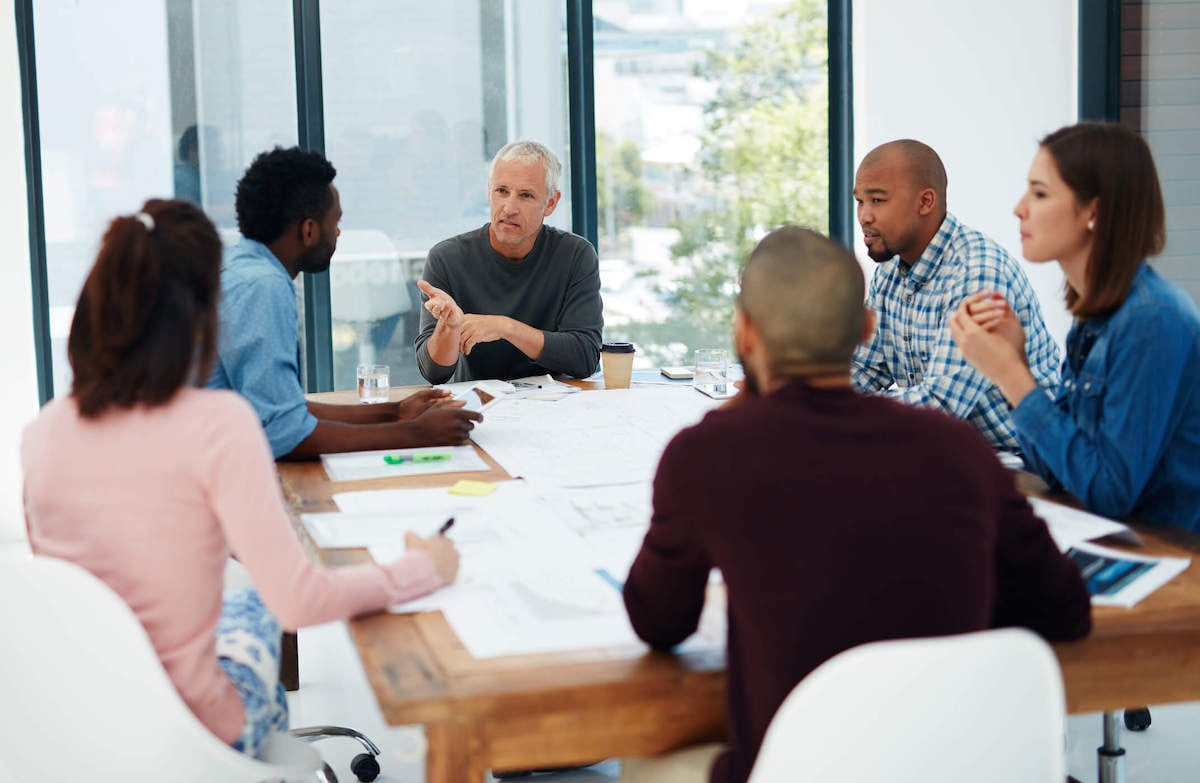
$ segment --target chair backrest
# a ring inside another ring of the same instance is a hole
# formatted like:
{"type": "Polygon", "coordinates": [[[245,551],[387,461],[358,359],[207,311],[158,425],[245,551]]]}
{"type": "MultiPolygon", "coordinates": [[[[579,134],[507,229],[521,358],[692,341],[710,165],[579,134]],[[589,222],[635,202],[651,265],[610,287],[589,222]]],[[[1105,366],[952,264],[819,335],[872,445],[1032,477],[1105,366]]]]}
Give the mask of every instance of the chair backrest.
{"type": "Polygon", "coordinates": [[[13,553],[0,556],[0,623],[5,639],[0,645],[0,760],[15,780],[86,780],[92,783],[158,781],[255,781],[310,775],[322,765],[318,753],[286,735],[272,740],[265,754],[270,762],[255,760],[226,746],[195,718],[169,680],[140,622],[120,597],[86,570],[65,561],[13,553]]]}
{"type": "Polygon", "coordinates": [[[837,783],[887,780],[891,783],[946,783],[971,780],[977,783],[1060,783],[1065,779],[1064,736],[1064,694],[1060,669],[1048,643],[1024,629],[1003,629],[954,636],[878,642],[852,648],[825,662],[796,686],[776,713],[765,737],[749,783],[773,783],[803,779],[837,783]]]}

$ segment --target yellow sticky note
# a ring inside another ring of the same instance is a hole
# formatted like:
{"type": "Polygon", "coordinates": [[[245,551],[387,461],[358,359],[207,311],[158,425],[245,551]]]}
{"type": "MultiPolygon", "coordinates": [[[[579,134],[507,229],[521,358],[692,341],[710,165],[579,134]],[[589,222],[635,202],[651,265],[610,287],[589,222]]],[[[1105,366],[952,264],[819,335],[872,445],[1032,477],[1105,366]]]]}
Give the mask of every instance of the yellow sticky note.
{"type": "Polygon", "coordinates": [[[480,497],[485,496],[495,491],[497,487],[495,483],[481,481],[469,480],[460,480],[449,489],[450,494],[463,496],[480,497]]]}

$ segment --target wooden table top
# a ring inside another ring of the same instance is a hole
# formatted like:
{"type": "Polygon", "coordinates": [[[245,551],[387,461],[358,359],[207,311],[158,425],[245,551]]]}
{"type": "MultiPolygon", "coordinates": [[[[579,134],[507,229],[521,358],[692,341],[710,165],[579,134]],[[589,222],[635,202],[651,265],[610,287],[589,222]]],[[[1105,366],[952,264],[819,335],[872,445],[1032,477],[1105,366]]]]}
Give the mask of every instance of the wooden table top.
{"type": "MultiPolygon", "coordinates": [[[[350,622],[351,632],[386,720],[391,724],[440,724],[435,734],[454,726],[504,721],[505,727],[490,727],[488,764],[497,769],[580,761],[580,753],[601,757],[659,752],[720,736],[724,705],[724,650],[712,645],[677,654],[655,653],[640,645],[476,660],[462,645],[440,612],[411,615],[379,614],[350,622]],[[565,729],[552,721],[572,721],[578,731],[583,712],[596,718],[589,731],[601,733],[563,756],[548,739],[543,749],[520,744],[521,732],[538,731],[548,737],[565,729]]],[[[1127,706],[1200,700],[1200,568],[1192,567],[1131,609],[1095,606],[1093,634],[1081,641],[1054,645],[1065,679],[1069,713],[1122,709],[1127,706]]],[[[296,512],[333,511],[333,493],[360,489],[447,486],[462,478],[501,482],[511,477],[482,450],[488,471],[337,483],[329,482],[319,462],[279,463],[279,473],[286,498],[296,512]]],[[[1200,550],[1197,536],[1172,529],[1134,525],[1146,544],[1133,550],[1140,554],[1194,557],[1200,550]]],[[[369,557],[364,550],[327,550],[322,554],[329,564],[357,563],[369,557]]],[[[1045,486],[1029,474],[1018,474],[1018,482],[1028,494],[1045,495],[1045,486]]],[[[322,401],[354,400],[352,391],[319,396],[322,401]]],[[[456,736],[455,742],[479,741],[456,736]]]]}

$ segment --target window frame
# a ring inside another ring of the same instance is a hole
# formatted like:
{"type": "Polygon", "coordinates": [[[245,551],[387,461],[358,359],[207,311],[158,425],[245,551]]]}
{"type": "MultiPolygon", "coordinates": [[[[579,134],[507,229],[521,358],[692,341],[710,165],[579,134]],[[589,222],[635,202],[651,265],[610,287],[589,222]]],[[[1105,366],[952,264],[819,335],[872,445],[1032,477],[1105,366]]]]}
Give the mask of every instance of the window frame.
{"type": "MultiPolygon", "coordinates": [[[[44,404],[54,396],[49,314],[43,190],[34,37],[33,0],[15,0],[16,24],[24,126],[31,280],[39,404],[44,404]]],[[[598,240],[595,139],[592,0],[563,0],[566,4],[570,158],[573,230],[596,246],[598,240]]],[[[851,10],[852,0],[827,0],[829,111],[830,234],[850,246],[854,227],[850,196],[853,176],[851,10]]],[[[293,0],[298,138],[300,147],[324,154],[325,143],[320,26],[320,0],[293,0]]],[[[330,391],[333,387],[332,321],[329,273],[304,274],[304,348],[306,387],[309,392],[330,391]]]]}

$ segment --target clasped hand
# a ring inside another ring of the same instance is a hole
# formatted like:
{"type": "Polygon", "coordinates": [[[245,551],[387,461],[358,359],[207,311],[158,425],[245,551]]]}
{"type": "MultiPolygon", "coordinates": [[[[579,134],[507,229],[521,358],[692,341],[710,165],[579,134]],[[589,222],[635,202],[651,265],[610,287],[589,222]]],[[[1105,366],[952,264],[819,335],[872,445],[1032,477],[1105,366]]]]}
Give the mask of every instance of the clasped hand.
{"type": "Polygon", "coordinates": [[[951,318],[949,326],[952,337],[969,363],[993,381],[1016,364],[1024,367],[1028,364],[1025,351],[1025,334],[1019,320],[1009,304],[1000,294],[992,291],[982,291],[965,298],[951,318]]]}
{"type": "Polygon", "coordinates": [[[446,292],[433,286],[422,279],[417,284],[420,290],[429,297],[424,306],[427,311],[448,328],[459,330],[459,349],[462,354],[469,354],[476,344],[508,339],[512,319],[505,316],[491,315],[465,314],[453,298],[446,292]]]}

